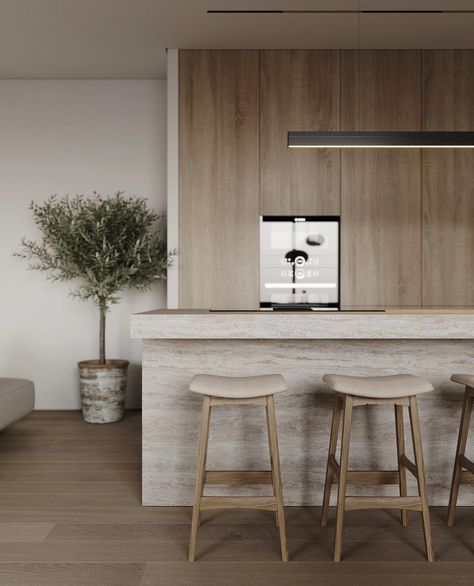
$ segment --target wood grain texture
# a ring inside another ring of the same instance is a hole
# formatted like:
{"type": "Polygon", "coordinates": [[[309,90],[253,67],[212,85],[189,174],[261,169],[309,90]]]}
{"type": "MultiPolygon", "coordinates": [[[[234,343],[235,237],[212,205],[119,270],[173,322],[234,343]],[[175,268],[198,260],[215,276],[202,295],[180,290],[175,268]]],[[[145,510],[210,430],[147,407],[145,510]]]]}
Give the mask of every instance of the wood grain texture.
{"type": "Polygon", "coordinates": [[[85,423],[78,412],[36,412],[1,432],[0,452],[8,455],[8,462],[0,466],[1,507],[0,540],[5,548],[0,561],[0,583],[27,586],[53,586],[93,584],[108,586],[138,586],[146,564],[115,558],[112,549],[102,548],[100,543],[110,541],[110,534],[94,538],[94,531],[103,521],[113,522],[119,520],[126,528],[130,520],[138,521],[140,497],[139,479],[140,469],[140,413],[128,412],[124,420],[111,426],[92,426],[85,423]],[[83,528],[81,536],[65,528],[67,519],[83,528]],[[94,527],[87,529],[86,520],[94,522],[94,527]],[[55,545],[54,531],[61,537],[55,545]],[[89,546],[83,542],[98,539],[89,546]],[[81,463],[75,463],[80,455],[81,463]]]}
{"type": "MultiPolygon", "coordinates": [[[[420,209],[421,187],[420,150],[380,149],[346,150],[342,152],[341,223],[342,305],[366,306],[373,305],[419,305],[421,301],[421,222],[420,209]]],[[[346,131],[417,130],[421,129],[421,82],[420,51],[344,51],[342,59],[342,83],[341,128],[346,131]]]]}
{"type": "MultiPolygon", "coordinates": [[[[394,405],[395,419],[395,425],[398,463],[399,481],[399,488],[400,496],[407,496],[407,486],[406,471],[407,463],[412,464],[405,456],[405,430],[404,423],[403,406],[399,405],[394,405]]],[[[408,526],[408,514],[406,510],[401,510],[401,522],[404,527],[408,526]]],[[[412,473],[417,471],[412,469],[411,469],[412,473]]]]}
{"type": "MultiPolygon", "coordinates": [[[[423,153],[423,252],[422,260],[423,280],[423,305],[461,305],[474,303],[474,229],[474,151],[470,149],[425,149],[423,153]]],[[[441,130],[463,131],[474,130],[474,51],[424,51],[423,56],[423,129],[428,131],[441,130]]]]}
{"type": "Polygon", "coordinates": [[[424,458],[423,453],[420,424],[418,409],[418,402],[416,396],[410,396],[409,415],[411,426],[411,430],[415,463],[417,473],[416,475],[419,495],[421,500],[422,510],[422,516],[426,554],[429,562],[434,562],[434,553],[432,541],[432,534],[427,491],[427,484],[425,474],[424,458]]]}
{"type": "Polygon", "coordinates": [[[467,468],[468,472],[464,473],[465,478],[467,474],[473,479],[474,465],[464,457],[468,438],[473,405],[474,400],[469,388],[466,388],[464,399],[455,457],[453,474],[448,509],[448,518],[447,522],[448,526],[453,526],[460,485],[463,482],[463,468],[467,468]]]}
{"type": "Polygon", "coordinates": [[[361,51],[342,51],[341,120],[341,128],[345,131],[376,131],[421,130],[421,55],[420,51],[394,50],[363,50],[361,51]]]}
{"type": "MultiPolygon", "coordinates": [[[[367,486],[376,485],[398,484],[399,473],[395,470],[348,470],[346,482],[348,484],[363,484],[367,486]]],[[[336,475],[335,483],[339,482],[336,475]]]]}
{"type": "MultiPolygon", "coordinates": [[[[127,412],[125,420],[110,426],[91,426],[83,423],[79,412],[37,412],[1,432],[0,450],[4,442],[11,444],[7,449],[21,457],[0,469],[0,482],[25,483],[23,493],[28,492],[41,468],[51,475],[51,494],[57,495],[56,509],[43,509],[31,503],[26,507],[0,504],[0,583],[10,586],[82,586],[86,584],[105,586],[175,586],[181,584],[208,586],[255,584],[269,586],[326,584],[360,586],[398,585],[415,586],[442,586],[464,584],[473,571],[474,508],[458,508],[456,526],[448,529],[445,522],[446,508],[432,509],[433,530],[439,561],[433,566],[423,561],[423,537],[421,523],[415,514],[409,528],[401,528],[395,512],[364,511],[347,514],[345,526],[345,562],[339,565],[332,564],[330,548],[333,528],[322,529],[316,525],[320,509],[287,507],[287,526],[292,564],[279,564],[279,539],[273,514],[263,511],[229,511],[205,513],[200,531],[207,563],[189,564],[185,558],[190,529],[191,509],[186,507],[142,508],[139,493],[133,506],[105,506],[101,509],[85,504],[80,507],[65,507],[62,499],[73,468],[62,460],[37,465],[38,469],[23,465],[24,455],[29,449],[28,443],[46,446],[47,442],[65,443],[64,451],[70,450],[69,440],[90,444],[99,453],[103,445],[115,440],[117,453],[125,442],[140,442],[140,414],[127,412]],[[15,444],[15,438],[24,440],[15,444]]],[[[88,485],[91,505],[95,497],[94,479],[103,486],[102,471],[122,476],[106,477],[111,484],[110,494],[114,495],[114,482],[130,481],[132,491],[139,477],[140,457],[134,463],[106,464],[107,451],[103,463],[77,466],[73,484],[83,481],[88,485]]]]}
{"type": "Polygon", "coordinates": [[[180,284],[180,306],[189,308],[250,309],[258,307],[258,228],[259,206],[259,64],[258,51],[180,51],[180,248],[179,264],[180,284]]]}
{"type": "Polygon", "coordinates": [[[246,486],[247,485],[268,484],[272,485],[272,474],[271,470],[253,471],[229,470],[217,470],[211,471],[207,470],[205,477],[205,484],[222,484],[246,486]]]}
{"type": "MultiPolygon", "coordinates": [[[[214,585],[239,586],[243,584],[252,584],[278,586],[287,586],[291,584],[299,586],[313,586],[316,582],[328,586],[446,586],[465,585],[473,568],[468,561],[458,564],[438,562],[435,566],[425,563],[427,561],[406,563],[355,563],[346,560],[343,564],[324,564],[319,562],[305,563],[293,562],[285,565],[273,564],[226,562],[219,562],[211,564],[196,564],[190,569],[190,564],[183,563],[170,565],[158,564],[147,564],[140,586],[172,586],[181,585],[205,586],[214,585]]],[[[379,550],[378,544],[371,543],[374,553],[379,550]]],[[[357,544],[351,550],[356,551],[357,544]]]]}
{"type": "Polygon", "coordinates": [[[289,214],[338,215],[340,210],[340,151],[335,149],[287,149],[287,131],[336,131],[340,129],[340,52],[333,50],[266,50],[260,52],[260,146],[261,214],[289,214]]]}
{"type": "Polygon", "coordinates": [[[202,497],[200,507],[202,511],[211,510],[236,509],[255,509],[271,511],[276,511],[277,509],[276,497],[244,497],[228,497],[202,497]]]}
{"type": "Polygon", "coordinates": [[[474,475],[474,463],[467,459],[465,456],[461,455],[459,458],[459,462],[461,466],[474,475]]]}
{"type": "Polygon", "coordinates": [[[418,473],[417,468],[413,462],[409,459],[408,459],[404,453],[400,458],[400,464],[402,465],[402,469],[404,468],[410,472],[415,478],[418,478],[418,473]]]}
{"type": "Polygon", "coordinates": [[[376,509],[399,509],[415,511],[422,511],[421,499],[419,496],[403,497],[375,497],[361,496],[359,497],[346,497],[345,502],[345,511],[376,509]]]}
{"type": "MultiPolygon", "coordinates": [[[[334,420],[338,418],[338,408],[337,400],[334,406],[333,420],[330,443],[330,449],[327,466],[333,473],[332,481],[336,477],[339,484],[336,514],[336,524],[334,554],[334,561],[339,562],[342,556],[342,548],[344,517],[346,511],[378,509],[400,509],[402,513],[402,525],[407,526],[407,511],[418,511],[422,513],[427,561],[433,561],[432,536],[427,498],[419,419],[418,415],[417,400],[414,396],[407,397],[409,410],[415,460],[416,464],[412,463],[405,455],[399,427],[403,425],[401,412],[402,406],[396,404],[397,450],[397,456],[400,470],[404,466],[413,473],[417,480],[419,496],[407,496],[407,490],[406,479],[398,471],[372,470],[360,472],[356,470],[350,472],[348,467],[353,405],[357,396],[345,395],[341,397],[344,407],[344,413],[340,455],[340,465],[336,462],[335,455],[331,453],[331,446],[335,429],[334,420]],[[399,484],[400,496],[374,496],[370,495],[354,496],[346,496],[346,486],[351,472],[352,482],[366,484],[369,478],[373,484],[399,484]]],[[[326,478],[324,499],[323,503],[322,526],[327,526],[327,494],[331,488],[327,473],[326,478]]]]}
{"type": "Polygon", "coordinates": [[[280,535],[281,545],[282,561],[288,561],[288,556],[283,499],[282,495],[280,470],[274,402],[273,395],[251,399],[224,399],[217,397],[205,395],[203,401],[198,460],[196,474],[196,483],[192,517],[190,542],[188,558],[191,563],[196,560],[197,535],[201,520],[202,511],[236,509],[249,509],[275,511],[280,535]],[[265,405],[266,413],[271,470],[263,471],[247,470],[217,471],[207,471],[206,467],[209,439],[211,407],[216,404],[220,405],[223,399],[225,405],[232,405],[236,406],[247,405],[265,405]],[[204,496],[205,487],[209,478],[212,484],[232,486],[239,485],[271,484],[273,489],[273,496],[204,496]]]}
{"type": "Polygon", "coordinates": [[[34,562],[30,563],[0,563],[0,579],[4,585],[35,586],[83,586],[87,584],[105,586],[140,586],[141,578],[145,568],[145,564],[131,563],[84,563],[66,562],[62,563],[46,562],[34,562]]]}
{"type": "Polygon", "coordinates": [[[194,561],[196,556],[197,538],[198,529],[200,524],[200,511],[203,498],[203,494],[205,483],[206,465],[208,448],[211,411],[210,400],[210,396],[204,396],[203,399],[201,423],[199,442],[199,446],[195,486],[195,493],[193,507],[190,542],[188,558],[189,561],[194,561]]]}
{"type": "Polygon", "coordinates": [[[338,478],[340,471],[339,465],[336,460],[336,453],[338,438],[342,401],[341,397],[336,395],[334,399],[334,405],[331,426],[328,453],[328,458],[326,468],[326,473],[324,485],[322,506],[320,523],[322,527],[326,527],[328,523],[329,503],[330,505],[331,488],[336,474],[338,478]]]}
{"type": "Polygon", "coordinates": [[[342,150],[287,149],[287,130],[465,130],[474,129],[474,51],[436,51],[388,50],[378,51],[265,50],[259,51],[180,51],[180,306],[189,308],[250,309],[258,307],[258,214],[342,214],[342,304],[351,306],[390,305],[474,305],[474,230],[474,152],[465,150],[342,150]]]}
{"type": "Polygon", "coordinates": [[[286,530],[286,525],[281,477],[280,462],[276,417],[274,399],[273,395],[267,396],[266,416],[270,455],[273,483],[273,491],[276,502],[276,521],[279,529],[282,561],[285,562],[289,561],[286,530]]]}
{"type": "Polygon", "coordinates": [[[338,488],[336,512],[336,524],[334,548],[334,561],[340,561],[342,554],[342,546],[345,504],[346,494],[346,486],[349,456],[350,438],[352,422],[353,404],[353,397],[347,394],[343,400],[343,421],[340,452],[340,466],[338,476],[338,488]]]}

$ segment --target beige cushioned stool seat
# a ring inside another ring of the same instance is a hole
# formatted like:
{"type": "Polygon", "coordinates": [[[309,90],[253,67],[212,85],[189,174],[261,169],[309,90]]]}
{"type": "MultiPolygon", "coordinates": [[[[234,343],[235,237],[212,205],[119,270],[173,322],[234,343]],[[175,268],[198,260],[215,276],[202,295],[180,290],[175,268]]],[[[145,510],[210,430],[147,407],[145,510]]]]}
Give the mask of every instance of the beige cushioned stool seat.
{"type": "Polygon", "coordinates": [[[453,374],[451,377],[451,381],[462,384],[463,385],[474,388],[474,375],[470,374],[453,374]]]}
{"type": "Polygon", "coordinates": [[[211,396],[225,398],[253,398],[271,395],[288,390],[285,379],[280,375],[274,374],[245,377],[233,377],[202,374],[199,374],[194,376],[190,384],[189,390],[196,393],[211,396]]]}
{"type": "Polygon", "coordinates": [[[24,379],[6,378],[0,378],[0,430],[5,428],[14,422],[31,413],[34,407],[34,386],[32,382],[24,379]]]}
{"type": "Polygon", "coordinates": [[[378,399],[404,397],[416,395],[432,391],[433,387],[431,383],[423,379],[413,375],[403,374],[369,377],[328,374],[323,377],[323,381],[334,390],[340,393],[363,397],[378,399]]]}

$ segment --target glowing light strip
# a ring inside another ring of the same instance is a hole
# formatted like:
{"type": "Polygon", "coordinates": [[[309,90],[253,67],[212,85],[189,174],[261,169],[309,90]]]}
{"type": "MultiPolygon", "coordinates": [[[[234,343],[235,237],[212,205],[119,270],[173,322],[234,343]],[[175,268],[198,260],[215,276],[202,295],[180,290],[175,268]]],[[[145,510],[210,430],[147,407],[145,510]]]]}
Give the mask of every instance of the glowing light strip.
{"type": "Polygon", "coordinates": [[[286,9],[208,9],[206,14],[332,14],[336,15],[341,14],[383,14],[381,15],[403,14],[472,14],[474,10],[464,9],[455,10],[445,9],[388,9],[384,10],[370,9],[354,10],[346,9],[347,10],[302,9],[298,10],[286,9]]]}
{"type": "Polygon", "coordinates": [[[392,149],[396,148],[401,149],[413,148],[414,149],[426,148],[439,149],[449,149],[456,148],[473,149],[474,145],[374,145],[352,145],[338,144],[340,145],[330,144],[326,145],[322,144],[316,145],[288,145],[288,148],[320,148],[324,149],[331,148],[350,148],[373,149],[379,148],[392,149]]]}
{"type": "Polygon", "coordinates": [[[336,288],[336,284],[332,283],[306,283],[308,284],[300,283],[265,283],[265,288],[272,289],[301,289],[318,288],[325,289],[332,288],[336,288]]]}

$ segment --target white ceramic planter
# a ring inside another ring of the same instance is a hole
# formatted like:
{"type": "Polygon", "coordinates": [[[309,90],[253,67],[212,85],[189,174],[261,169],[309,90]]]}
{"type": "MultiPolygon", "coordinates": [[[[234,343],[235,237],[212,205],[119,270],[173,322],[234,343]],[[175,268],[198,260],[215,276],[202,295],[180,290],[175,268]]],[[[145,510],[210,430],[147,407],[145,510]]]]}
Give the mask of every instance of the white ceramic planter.
{"type": "Polygon", "coordinates": [[[98,360],[86,360],[78,363],[80,375],[80,388],[82,403],[82,412],[84,420],[89,423],[99,424],[116,422],[123,418],[127,383],[127,371],[129,362],[124,360],[107,360],[105,365],[100,364],[98,360]]]}

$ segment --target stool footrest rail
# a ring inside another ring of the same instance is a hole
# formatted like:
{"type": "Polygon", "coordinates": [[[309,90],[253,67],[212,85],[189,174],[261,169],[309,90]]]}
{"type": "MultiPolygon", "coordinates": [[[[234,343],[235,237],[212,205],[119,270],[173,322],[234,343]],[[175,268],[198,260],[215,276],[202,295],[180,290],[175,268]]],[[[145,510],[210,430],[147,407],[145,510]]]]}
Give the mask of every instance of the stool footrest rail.
{"type": "Polygon", "coordinates": [[[277,511],[277,502],[276,497],[210,497],[202,497],[200,501],[200,511],[220,509],[255,509],[273,511],[277,511]]]}
{"type": "Polygon", "coordinates": [[[214,470],[205,472],[205,484],[219,485],[223,485],[223,484],[236,486],[255,485],[272,485],[272,474],[271,470],[214,470]]]}

